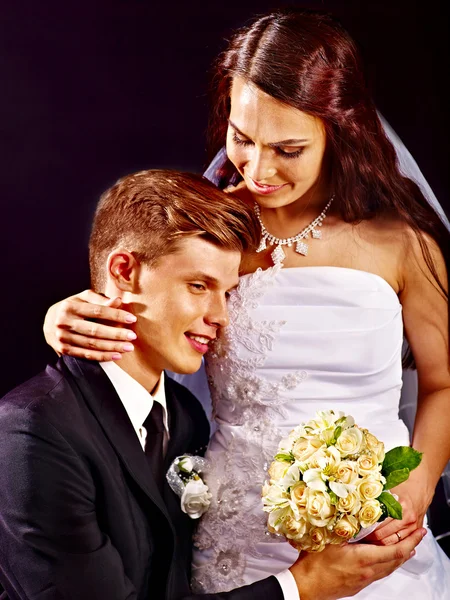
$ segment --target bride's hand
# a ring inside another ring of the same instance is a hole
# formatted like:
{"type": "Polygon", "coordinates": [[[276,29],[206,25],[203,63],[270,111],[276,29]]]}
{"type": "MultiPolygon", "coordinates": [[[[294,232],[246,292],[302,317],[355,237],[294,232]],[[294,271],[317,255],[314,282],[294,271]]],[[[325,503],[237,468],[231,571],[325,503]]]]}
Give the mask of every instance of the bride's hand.
{"type": "Polygon", "coordinates": [[[51,306],[46,315],[44,323],[44,333],[47,343],[59,354],[66,354],[76,357],[99,361],[120,360],[122,352],[128,352],[134,349],[131,341],[136,339],[136,334],[125,327],[135,322],[137,318],[129,312],[120,309],[121,303],[120,298],[109,299],[90,290],[79,293],[51,306]],[[109,321],[115,324],[124,324],[123,328],[105,325],[96,321],[109,321]]]}
{"type": "Polygon", "coordinates": [[[420,485],[411,476],[408,480],[391,490],[394,495],[398,496],[398,500],[402,506],[402,520],[388,518],[371,534],[364,539],[364,541],[370,541],[384,545],[389,545],[397,543],[406,537],[413,531],[423,525],[423,521],[431,500],[420,485]]]}

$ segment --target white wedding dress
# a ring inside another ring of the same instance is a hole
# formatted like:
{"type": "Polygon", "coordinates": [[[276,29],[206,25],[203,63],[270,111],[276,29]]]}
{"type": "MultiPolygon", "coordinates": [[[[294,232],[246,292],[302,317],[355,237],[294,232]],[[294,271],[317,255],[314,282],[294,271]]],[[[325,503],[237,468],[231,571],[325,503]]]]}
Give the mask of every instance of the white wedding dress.
{"type": "MultiPolygon", "coordinates": [[[[298,424],[311,418],[317,410],[331,409],[344,411],[382,440],[387,448],[409,444],[408,430],[398,415],[402,378],[401,355],[403,335],[402,310],[396,294],[386,281],[376,275],[352,269],[329,267],[283,268],[277,266],[242,277],[229,302],[231,324],[208,354],[207,369],[217,429],[206,452],[211,465],[206,479],[213,495],[210,510],[202,518],[194,541],[193,586],[195,591],[208,593],[226,591],[267,577],[291,566],[299,555],[287,542],[266,532],[266,516],[261,507],[261,489],[279,440],[298,424]]],[[[387,578],[371,585],[357,595],[358,599],[383,600],[395,599],[422,600],[450,598],[450,562],[429,532],[418,547],[416,556],[387,578]]]]}

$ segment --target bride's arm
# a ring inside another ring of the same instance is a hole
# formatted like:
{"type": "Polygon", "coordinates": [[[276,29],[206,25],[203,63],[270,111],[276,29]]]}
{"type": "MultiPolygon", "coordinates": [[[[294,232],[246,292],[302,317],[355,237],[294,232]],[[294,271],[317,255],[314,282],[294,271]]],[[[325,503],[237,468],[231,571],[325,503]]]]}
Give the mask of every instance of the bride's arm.
{"type": "Polygon", "coordinates": [[[119,298],[109,299],[90,290],[70,297],[51,306],[46,315],[44,323],[44,333],[47,343],[59,354],[66,354],[76,357],[100,361],[117,360],[121,359],[121,353],[134,350],[132,341],[136,339],[136,335],[132,330],[127,328],[136,321],[136,317],[131,313],[120,309],[121,302],[119,298]],[[111,322],[107,326],[103,321],[111,322]]]}
{"type": "MultiPolygon", "coordinates": [[[[419,467],[412,472],[408,480],[393,490],[397,494],[404,508],[402,521],[391,520],[376,530],[372,537],[388,544],[398,542],[397,530],[401,538],[422,523],[424,516],[432,500],[437,483],[450,457],[450,385],[448,319],[448,300],[438,286],[428,268],[423,257],[420,245],[414,234],[411,234],[404,261],[402,290],[400,294],[406,336],[414,356],[417,368],[419,389],[417,410],[412,441],[412,446],[423,453],[422,461],[419,467]]],[[[435,242],[424,236],[424,240],[431,254],[438,276],[448,293],[448,282],[444,259],[435,242]]]]}

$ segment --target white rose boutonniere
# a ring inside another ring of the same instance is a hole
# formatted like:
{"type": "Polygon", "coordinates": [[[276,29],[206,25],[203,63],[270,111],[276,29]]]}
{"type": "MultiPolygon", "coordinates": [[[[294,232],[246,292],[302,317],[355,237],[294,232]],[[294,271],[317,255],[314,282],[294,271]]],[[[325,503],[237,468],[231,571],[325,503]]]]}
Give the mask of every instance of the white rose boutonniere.
{"type": "Polygon", "coordinates": [[[166,476],[168,482],[171,488],[181,499],[181,508],[183,512],[193,519],[198,519],[207,511],[210,505],[210,500],[212,496],[209,492],[208,487],[199,475],[205,470],[207,463],[206,459],[198,456],[183,455],[175,459],[169,469],[166,476]]]}
{"type": "Polygon", "coordinates": [[[181,499],[181,507],[182,511],[192,518],[195,519],[199,518],[209,509],[211,495],[208,490],[208,485],[207,487],[201,478],[188,481],[184,489],[181,499]]]}

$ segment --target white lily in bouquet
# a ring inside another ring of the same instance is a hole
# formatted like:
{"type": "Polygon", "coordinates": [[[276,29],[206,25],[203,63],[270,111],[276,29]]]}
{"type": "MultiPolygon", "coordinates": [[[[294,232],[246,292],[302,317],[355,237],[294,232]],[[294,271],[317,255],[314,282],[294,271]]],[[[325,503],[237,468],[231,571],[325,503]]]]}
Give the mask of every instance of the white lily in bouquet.
{"type": "Polygon", "coordinates": [[[388,516],[397,519],[402,519],[402,507],[390,490],[407,479],[410,472],[420,464],[422,455],[412,448],[404,446],[395,448],[385,453],[384,444],[366,429],[360,428],[351,416],[330,410],[317,412],[315,418],[298,426],[279,444],[278,451],[268,471],[270,479],[263,487],[263,510],[268,513],[268,531],[284,536],[298,551],[321,552],[327,544],[340,544],[346,541],[358,541],[367,535],[388,516]]]}

